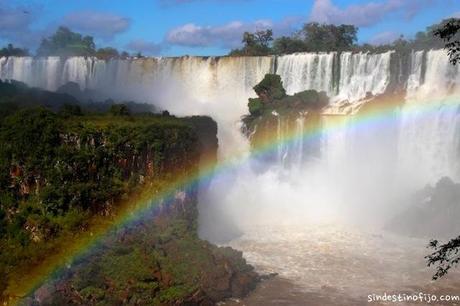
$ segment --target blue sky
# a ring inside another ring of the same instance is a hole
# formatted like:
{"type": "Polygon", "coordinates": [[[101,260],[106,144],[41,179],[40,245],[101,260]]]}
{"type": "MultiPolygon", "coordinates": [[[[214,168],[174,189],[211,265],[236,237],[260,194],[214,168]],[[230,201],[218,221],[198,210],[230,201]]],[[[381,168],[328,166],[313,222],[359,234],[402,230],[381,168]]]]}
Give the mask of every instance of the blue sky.
{"type": "Polygon", "coordinates": [[[287,35],[298,29],[302,23],[313,21],[340,24],[354,24],[359,27],[359,42],[382,43],[393,40],[402,34],[409,38],[418,31],[447,17],[460,16],[460,0],[374,0],[370,1],[358,0],[140,0],[136,1],[116,0],[45,0],[41,1],[9,0],[0,0],[0,44],[12,43],[35,50],[42,37],[49,36],[60,25],[65,25],[76,31],[94,36],[98,47],[111,46],[131,52],[140,51],[145,54],[170,56],[185,55],[221,55],[240,45],[241,34],[245,31],[253,31],[257,29],[273,28],[275,36],[287,35]]]}

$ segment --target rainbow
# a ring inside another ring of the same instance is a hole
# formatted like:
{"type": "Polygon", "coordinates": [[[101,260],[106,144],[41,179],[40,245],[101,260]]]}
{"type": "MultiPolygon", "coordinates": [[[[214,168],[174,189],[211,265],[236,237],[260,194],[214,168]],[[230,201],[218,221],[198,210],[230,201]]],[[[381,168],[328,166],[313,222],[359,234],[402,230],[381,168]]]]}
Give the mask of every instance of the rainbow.
{"type": "MultiPolygon", "coordinates": [[[[293,131],[279,140],[275,132],[265,143],[259,144],[257,148],[253,148],[251,154],[243,153],[237,154],[220,162],[216,165],[211,162],[204,163],[199,172],[185,177],[178,178],[162,187],[150,188],[126,201],[113,219],[107,222],[93,226],[87,231],[90,233],[63,246],[65,250],[47,260],[24,278],[20,280],[20,284],[14,284],[8,288],[8,292],[14,292],[17,297],[11,297],[8,303],[13,305],[19,302],[21,298],[32,295],[37,288],[56,279],[64,270],[76,260],[91,253],[104,238],[120,229],[134,224],[143,217],[155,214],[160,207],[172,202],[178,190],[187,190],[194,187],[203,182],[208,182],[218,175],[224,174],[239,167],[252,159],[261,157],[277,150],[280,145],[289,145],[299,140],[300,136],[305,141],[312,141],[326,134],[333,134],[352,124],[355,129],[370,129],[382,127],[399,115],[402,111],[392,103],[388,103],[388,106],[381,107],[377,110],[358,115],[350,116],[351,120],[339,120],[325,127],[314,127],[307,128],[301,133],[293,131]]],[[[460,97],[453,96],[440,101],[420,101],[404,104],[404,110],[405,114],[415,114],[427,117],[439,111],[440,107],[445,111],[459,112],[460,97]]]]}

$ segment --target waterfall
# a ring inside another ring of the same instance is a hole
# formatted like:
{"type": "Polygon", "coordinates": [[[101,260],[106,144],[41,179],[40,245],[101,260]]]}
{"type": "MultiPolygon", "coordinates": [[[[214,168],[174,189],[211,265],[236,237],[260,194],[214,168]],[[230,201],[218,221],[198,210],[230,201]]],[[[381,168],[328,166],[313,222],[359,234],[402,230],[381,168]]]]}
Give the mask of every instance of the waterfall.
{"type": "Polygon", "coordinates": [[[309,89],[313,89],[326,92],[329,96],[333,94],[333,64],[335,53],[300,53],[298,54],[286,55],[278,57],[278,65],[276,73],[281,76],[284,86],[288,94],[292,94],[309,89]]]}
{"type": "MultiPolygon", "coordinates": [[[[231,155],[237,150],[243,151],[248,150],[247,141],[242,137],[237,123],[247,112],[247,98],[255,96],[252,87],[260,81],[266,73],[275,72],[281,76],[284,86],[289,94],[309,89],[324,91],[331,97],[331,114],[343,115],[352,113],[361,106],[368,93],[375,95],[386,93],[392,80],[397,79],[401,86],[406,88],[406,101],[400,116],[398,137],[398,152],[402,165],[424,164],[423,178],[428,178],[430,172],[433,179],[443,174],[457,176],[456,160],[458,147],[458,119],[455,112],[443,106],[443,99],[460,94],[460,69],[451,65],[445,51],[441,50],[411,52],[404,70],[409,72],[403,78],[390,61],[397,52],[373,53],[332,52],[328,53],[302,53],[272,57],[201,57],[118,59],[105,61],[89,57],[74,57],[68,58],[50,57],[44,58],[18,57],[0,58],[0,78],[18,80],[33,86],[54,90],[70,81],[78,83],[82,89],[96,90],[114,98],[151,102],[178,115],[208,114],[214,117],[220,124],[219,133],[221,149],[231,155]],[[417,109],[422,107],[424,103],[439,103],[439,111],[429,118],[417,109]]],[[[300,114],[297,118],[285,119],[278,117],[278,136],[280,143],[278,150],[278,163],[306,161],[307,144],[298,140],[288,147],[281,142],[284,136],[292,133],[293,129],[301,133],[305,122],[304,116],[300,114]]],[[[324,135],[321,141],[321,151],[331,159],[347,151],[344,146],[352,147],[354,134],[345,129],[341,135],[324,135]]],[[[325,118],[322,123],[327,127],[330,119],[325,118]]]]}
{"type": "Polygon", "coordinates": [[[302,53],[280,56],[278,59],[278,65],[276,73],[282,77],[283,83],[289,95],[308,89],[313,89],[326,92],[335,101],[347,100],[353,102],[365,98],[368,92],[375,95],[383,93],[386,89],[390,80],[390,63],[392,51],[380,54],[360,53],[342,52],[338,62],[333,59],[338,56],[337,53],[302,53]],[[337,76],[333,76],[335,71],[339,71],[338,87],[334,88],[334,81],[337,76]],[[339,69],[333,65],[339,65],[339,69]]]}
{"type": "Polygon", "coordinates": [[[423,74],[422,73],[423,58],[425,51],[412,51],[411,56],[410,69],[410,73],[408,78],[407,87],[407,98],[415,98],[417,91],[423,82],[422,78],[423,74]]]}
{"type": "Polygon", "coordinates": [[[384,93],[390,81],[390,62],[392,51],[380,54],[360,53],[353,54],[350,52],[345,52],[340,55],[340,75],[338,95],[334,100],[348,100],[352,102],[365,98],[368,92],[369,92],[375,95],[384,93]]]}
{"type": "Polygon", "coordinates": [[[399,151],[399,164],[407,173],[417,169],[417,174],[413,179],[417,181],[427,181],[433,183],[442,176],[449,176],[457,180],[460,179],[459,150],[460,117],[458,107],[456,111],[446,101],[458,98],[460,93],[460,69],[450,64],[446,52],[442,50],[432,50],[427,52],[421,51],[412,54],[412,62],[408,85],[407,100],[402,110],[400,136],[398,147],[399,151]],[[436,111],[428,113],[424,112],[424,106],[435,107],[436,111]],[[422,71],[422,65],[426,66],[424,75],[422,71]],[[426,56],[426,62],[421,60],[426,56]]]}

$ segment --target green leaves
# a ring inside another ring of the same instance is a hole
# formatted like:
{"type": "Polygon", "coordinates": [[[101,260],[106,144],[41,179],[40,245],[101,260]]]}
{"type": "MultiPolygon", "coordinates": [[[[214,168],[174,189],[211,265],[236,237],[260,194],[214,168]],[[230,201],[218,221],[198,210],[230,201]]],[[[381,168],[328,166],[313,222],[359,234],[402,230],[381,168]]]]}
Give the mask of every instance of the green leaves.
{"type": "Polygon", "coordinates": [[[56,33],[49,37],[42,40],[40,45],[37,51],[37,55],[42,56],[87,56],[94,55],[95,51],[95,44],[92,36],[82,36],[81,34],[73,32],[66,27],[61,26],[57,29],[56,33]]]}

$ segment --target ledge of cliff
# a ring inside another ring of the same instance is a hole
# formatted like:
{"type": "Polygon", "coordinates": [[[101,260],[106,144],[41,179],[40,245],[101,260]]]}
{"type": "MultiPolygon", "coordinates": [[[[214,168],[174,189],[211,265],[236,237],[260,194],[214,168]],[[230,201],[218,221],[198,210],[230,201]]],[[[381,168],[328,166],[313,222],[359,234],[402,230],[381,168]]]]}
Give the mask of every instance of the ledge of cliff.
{"type": "MultiPolygon", "coordinates": [[[[30,305],[85,305],[108,304],[151,305],[211,305],[226,298],[243,296],[255,287],[259,277],[245,261],[240,252],[227,248],[219,248],[197,237],[197,198],[198,186],[177,183],[199,175],[200,166],[212,167],[217,157],[217,125],[211,118],[200,116],[178,118],[167,114],[72,114],[52,111],[44,107],[31,108],[20,103],[18,107],[0,117],[0,168],[0,271],[3,276],[0,282],[0,301],[30,305]],[[156,198],[148,210],[138,215],[135,222],[122,226],[116,220],[130,214],[133,203],[156,198]],[[91,241],[92,232],[104,233],[91,249],[76,249],[83,254],[77,258],[66,250],[74,249],[83,241],[91,241]],[[43,278],[31,292],[26,285],[35,281],[43,278]],[[59,269],[59,275],[42,273],[59,269]],[[53,267],[61,261],[67,264],[53,267]]],[[[9,96],[8,104],[22,98],[9,96]]]]}

